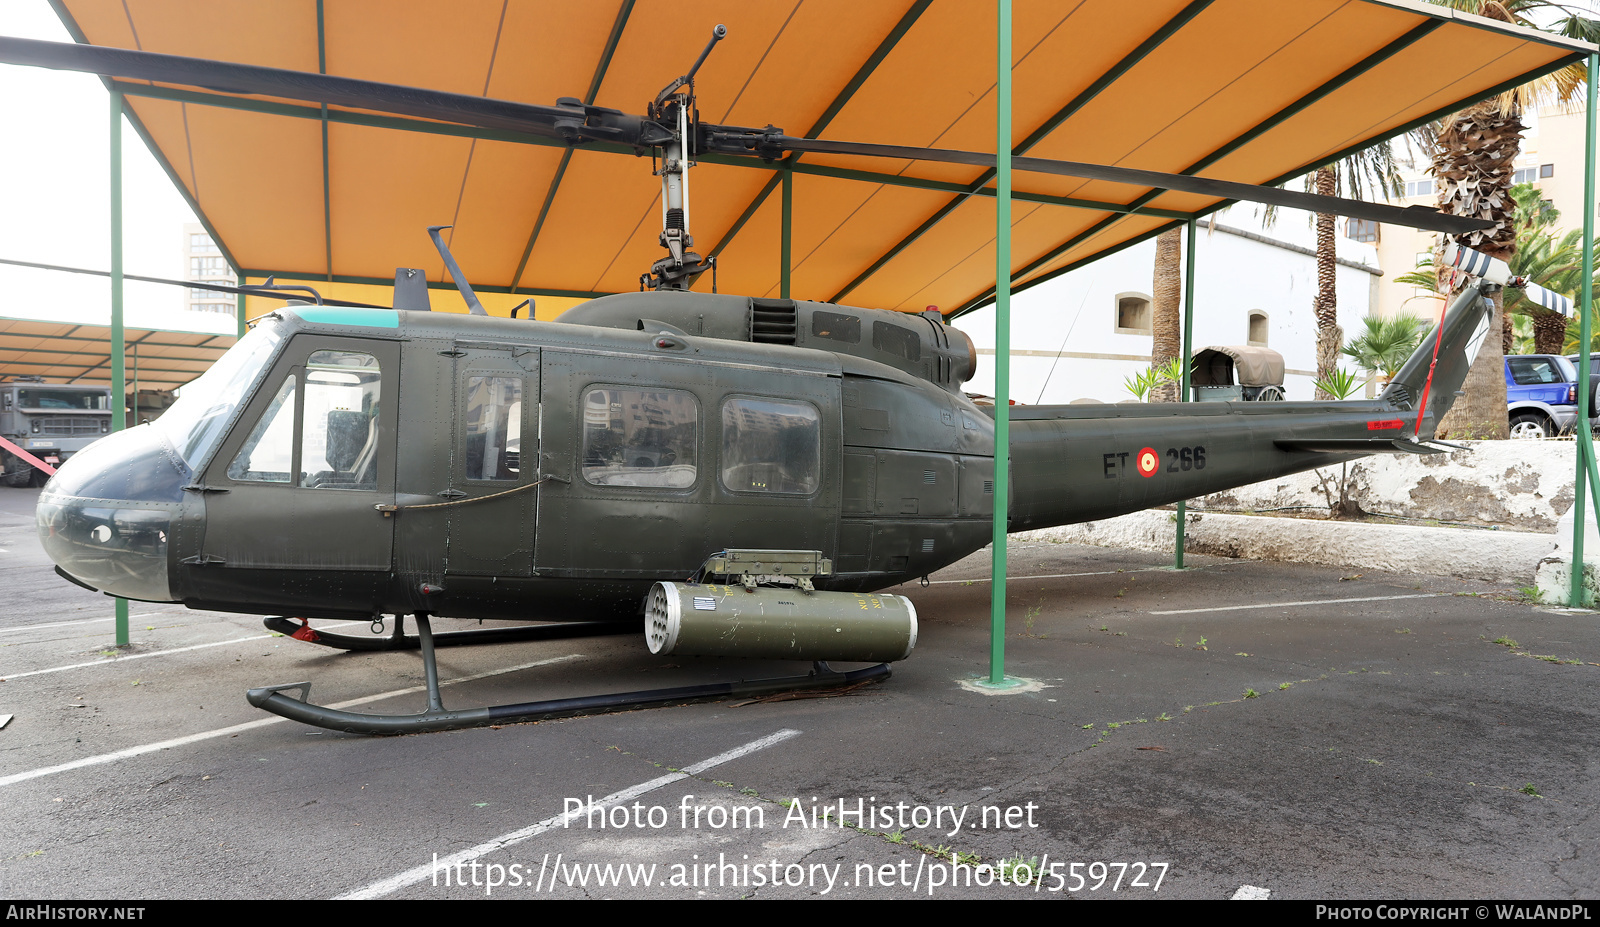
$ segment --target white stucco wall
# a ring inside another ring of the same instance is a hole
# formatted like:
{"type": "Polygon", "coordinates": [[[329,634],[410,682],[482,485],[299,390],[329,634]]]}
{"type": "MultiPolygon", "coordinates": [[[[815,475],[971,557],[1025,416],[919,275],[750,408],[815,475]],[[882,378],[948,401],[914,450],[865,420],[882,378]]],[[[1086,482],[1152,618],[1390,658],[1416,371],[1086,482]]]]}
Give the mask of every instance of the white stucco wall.
{"type": "MultiPolygon", "coordinates": [[[[1570,440],[1466,441],[1468,449],[1438,455],[1373,455],[1346,465],[1347,496],[1369,512],[1403,516],[1407,518],[1489,526],[1531,532],[1556,532],[1558,522],[1573,507],[1576,443],[1570,440]]],[[[1303,506],[1326,509],[1337,495],[1341,469],[1338,465],[1257,483],[1195,499],[1189,504],[1192,511],[1264,511],[1303,506]]]]}
{"type": "MultiPolygon", "coordinates": [[[[1152,294],[1155,244],[1150,240],[1017,294],[1012,299],[1012,399],[1027,404],[1059,404],[1086,397],[1112,403],[1134,398],[1122,385],[1125,378],[1149,366],[1151,336],[1116,333],[1117,295],[1125,292],[1152,294]]],[[[1246,344],[1251,310],[1267,312],[1269,331],[1268,346],[1284,355],[1289,374],[1286,379],[1287,399],[1312,399],[1315,366],[1316,258],[1226,232],[1200,229],[1197,238],[1193,347],[1246,344]]],[[[1339,264],[1336,281],[1340,323],[1350,334],[1372,307],[1374,275],[1368,271],[1339,264]]],[[[955,325],[971,336],[981,352],[978,375],[966,387],[969,391],[993,394],[994,310],[988,307],[959,318],[955,325]]],[[[1295,213],[1260,234],[1312,248],[1313,233],[1295,213]]],[[[1377,266],[1374,248],[1340,237],[1339,256],[1377,266]]],[[[1224,226],[1249,226],[1249,217],[1227,214],[1218,222],[1224,226]]]]}

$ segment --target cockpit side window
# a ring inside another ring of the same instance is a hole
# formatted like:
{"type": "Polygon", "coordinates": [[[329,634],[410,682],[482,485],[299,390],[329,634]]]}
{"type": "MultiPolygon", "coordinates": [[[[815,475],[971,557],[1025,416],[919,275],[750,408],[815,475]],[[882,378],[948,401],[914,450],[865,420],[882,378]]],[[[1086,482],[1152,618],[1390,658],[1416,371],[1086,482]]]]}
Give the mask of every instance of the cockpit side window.
{"type": "Polygon", "coordinates": [[[376,491],[379,405],[381,390],[381,375],[377,359],[368,353],[343,351],[319,351],[312,354],[307,364],[299,470],[300,487],[376,491]]]}
{"type": "Polygon", "coordinates": [[[292,368],[227,469],[227,476],[234,481],[291,484],[313,489],[376,490],[381,379],[378,362],[372,355],[360,352],[323,350],[312,353],[304,366],[292,368]]]}
{"type": "Polygon", "coordinates": [[[248,438],[228,468],[227,474],[230,479],[239,481],[288,483],[293,465],[295,399],[297,388],[297,377],[291,373],[280,387],[272,402],[257,421],[248,438]]]}

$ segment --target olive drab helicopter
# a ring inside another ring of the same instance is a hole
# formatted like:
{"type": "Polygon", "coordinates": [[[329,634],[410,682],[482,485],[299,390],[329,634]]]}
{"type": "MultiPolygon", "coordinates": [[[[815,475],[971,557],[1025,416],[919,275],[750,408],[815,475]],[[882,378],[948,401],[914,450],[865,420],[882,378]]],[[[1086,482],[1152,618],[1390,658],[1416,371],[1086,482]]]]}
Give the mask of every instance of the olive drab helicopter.
{"type": "MultiPolygon", "coordinates": [[[[0,38],[0,61],[284,97],[543,135],[570,143],[617,142],[649,156],[661,180],[663,256],[641,277],[641,292],[594,298],[550,322],[487,316],[435,227],[430,232],[471,313],[430,312],[423,273],[398,270],[392,309],[337,305],[309,293],[267,314],[157,421],[109,436],[69,460],[43,489],[36,512],[41,541],[63,578],[112,596],[269,616],[267,627],[342,649],[422,649],[430,708],[392,717],[336,710],[311,703],[308,682],[250,690],[251,704],[313,725],[368,734],[433,730],[879,679],[914,649],[918,616],[908,599],[878,591],[941,569],[989,543],[995,496],[994,415],[961,392],[978,365],[973,341],[938,316],[689,290],[715,263],[692,250],[687,172],[704,151],[774,160],[797,151],[994,165],[994,154],[795,138],[774,127],[748,128],[699,121],[694,74],[726,32],[720,25],[694,65],[635,115],[566,98],[546,107],[321,75],[100,47],[0,38]],[[435,646],[639,631],[641,616],[651,652],[813,661],[808,675],[447,711],[438,694],[435,646]],[[393,615],[393,633],[357,637],[312,629],[310,619],[369,619],[378,628],[393,615]],[[431,616],[516,622],[514,626],[433,634],[431,616]],[[874,664],[843,673],[827,661],[874,664]]],[[[1008,525],[1012,531],[1106,518],[1373,453],[1440,453],[1433,429],[1451,405],[1487,330],[1493,289],[1528,284],[1486,257],[1457,249],[1450,257],[1469,282],[1410,361],[1374,401],[1018,407],[1012,410],[1008,525]]],[[[1012,167],[1310,209],[1457,234],[1485,226],[1478,220],[1182,175],[1019,157],[1012,167]]],[[[1561,309],[1561,298],[1529,286],[1536,301],[1561,309]]]]}

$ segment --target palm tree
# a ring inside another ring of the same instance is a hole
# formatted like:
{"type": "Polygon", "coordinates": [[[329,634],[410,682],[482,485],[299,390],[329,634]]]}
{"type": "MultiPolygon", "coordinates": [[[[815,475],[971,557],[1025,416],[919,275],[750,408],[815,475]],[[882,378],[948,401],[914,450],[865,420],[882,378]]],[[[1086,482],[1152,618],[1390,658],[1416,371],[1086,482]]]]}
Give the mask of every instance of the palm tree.
{"type": "MultiPolygon", "coordinates": [[[[1318,290],[1314,302],[1314,313],[1317,325],[1317,379],[1313,399],[1324,400],[1339,398],[1327,386],[1336,368],[1342,332],[1337,323],[1335,219],[1334,215],[1318,213],[1315,218],[1318,290]]],[[[1325,166],[1314,172],[1314,191],[1320,195],[1336,195],[1337,175],[1335,166],[1325,166]]]]}
{"type": "Polygon", "coordinates": [[[1369,315],[1364,318],[1364,331],[1343,347],[1342,353],[1354,359],[1361,368],[1379,373],[1380,385],[1387,385],[1410,356],[1423,336],[1429,329],[1430,323],[1416,316],[1406,314],[1389,317],[1369,315]]]}
{"type": "MultiPolygon", "coordinates": [[[[1514,248],[1508,263],[1512,275],[1527,277],[1550,291],[1573,297],[1577,291],[1581,277],[1581,232],[1574,231],[1561,235],[1554,225],[1561,213],[1530,184],[1512,186],[1510,193],[1517,206],[1513,224],[1516,231],[1514,248]]],[[[1519,315],[1522,325],[1512,322],[1512,342],[1522,338],[1530,342],[1517,348],[1520,353],[1562,354],[1568,319],[1527,299],[1522,290],[1512,289],[1503,293],[1506,319],[1519,315]]],[[[1439,285],[1432,258],[1424,257],[1412,272],[1396,277],[1394,282],[1432,289],[1439,285]]]]}
{"type": "MultiPolygon", "coordinates": [[[[1335,216],[1320,213],[1315,216],[1318,289],[1314,302],[1314,312],[1317,323],[1317,387],[1313,398],[1320,400],[1340,398],[1320,385],[1333,382],[1344,334],[1337,321],[1335,216]]],[[[1370,198],[1375,192],[1386,199],[1404,190],[1393,144],[1383,143],[1348,156],[1340,161],[1317,169],[1311,177],[1315,193],[1332,196],[1340,195],[1370,198]]],[[[1427,144],[1424,136],[1414,133],[1405,137],[1408,144],[1427,144]]]]}
{"type": "MultiPolygon", "coordinates": [[[[1457,237],[1458,244],[1510,262],[1516,246],[1515,203],[1509,193],[1521,137],[1523,107],[1540,99],[1572,100],[1583,86],[1586,68],[1575,64],[1545,78],[1470,107],[1448,118],[1438,134],[1433,167],[1441,210],[1451,213],[1489,219],[1494,226],[1457,237]]],[[[1440,435],[1465,432],[1490,437],[1507,437],[1506,395],[1503,371],[1504,340],[1487,337],[1463,385],[1463,396],[1439,424],[1440,435]]],[[[1535,11],[1565,14],[1553,31],[1590,41],[1600,36],[1600,22],[1585,17],[1569,5],[1546,0],[1432,0],[1450,8],[1524,26],[1541,28],[1527,15],[1535,11]]],[[[1501,293],[1496,295],[1490,331],[1507,328],[1501,293]]]]}
{"type": "MultiPolygon", "coordinates": [[[[1180,259],[1182,228],[1173,228],[1158,236],[1152,288],[1152,367],[1159,368],[1178,359],[1181,351],[1182,297],[1182,279],[1180,259]]],[[[1169,402],[1178,401],[1179,384],[1164,382],[1155,386],[1149,399],[1154,402],[1169,402]]]]}
{"type": "MultiPolygon", "coordinates": [[[[1509,190],[1517,208],[1515,217],[1516,243],[1510,266],[1513,275],[1525,276],[1546,289],[1573,297],[1581,274],[1581,232],[1573,231],[1558,239],[1555,225],[1561,214],[1532,184],[1517,184],[1509,190]]],[[[1529,301],[1520,289],[1504,293],[1506,312],[1528,317],[1533,329],[1533,353],[1560,354],[1565,335],[1567,318],[1529,301]]]]}
{"type": "MultiPolygon", "coordinates": [[[[1513,275],[1526,276],[1539,285],[1572,298],[1581,278],[1581,231],[1574,230],[1556,240],[1554,231],[1541,230],[1517,237],[1517,250],[1510,265],[1513,275]]],[[[1522,290],[1510,290],[1504,294],[1506,311],[1527,316],[1532,322],[1534,338],[1534,353],[1560,354],[1567,327],[1567,316],[1546,309],[1528,300],[1522,290]]]]}

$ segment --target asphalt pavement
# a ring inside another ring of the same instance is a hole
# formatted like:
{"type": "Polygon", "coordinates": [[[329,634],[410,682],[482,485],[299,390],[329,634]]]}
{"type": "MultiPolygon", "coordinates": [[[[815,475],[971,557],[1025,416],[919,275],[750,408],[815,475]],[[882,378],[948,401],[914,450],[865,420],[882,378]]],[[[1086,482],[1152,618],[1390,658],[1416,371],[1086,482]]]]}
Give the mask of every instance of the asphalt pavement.
{"type": "MultiPolygon", "coordinates": [[[[341,654],[264,631],[259,618],[132,603],[132,645],[113,647],[111,601],[56,578],[32,534],[34,490],[0,489],[0,716],[14,715],[0,733],[0,895],[10,898],[1016,897],[1101,899],[1230,898],[1246,885],[1288,899],[1587,898],[1600,894],[1594,857],[1600,616],[1533,607],[1515,590],[1459,580],[1195,556],[1178,572],[1160,554],[1044,543],[1012,548],[1005,670],[1029,683],[1020,694],[988,695],[971,684],[989,670],[988,561],[980,554],[899,592],[914,600],[921,622],[916,650],[886,682],[832,697],[719,702],[440,734],[372,738],[315,730],[248,707],[247,687],[311,680],[318,704],[369,698],[358,710],[399,713],[424,707],[417,653],[341,654]]],[[[463,707],[795,672],[794,665],[653,655],[632,635],[441,650],[445,705],[463,707]]]]}

